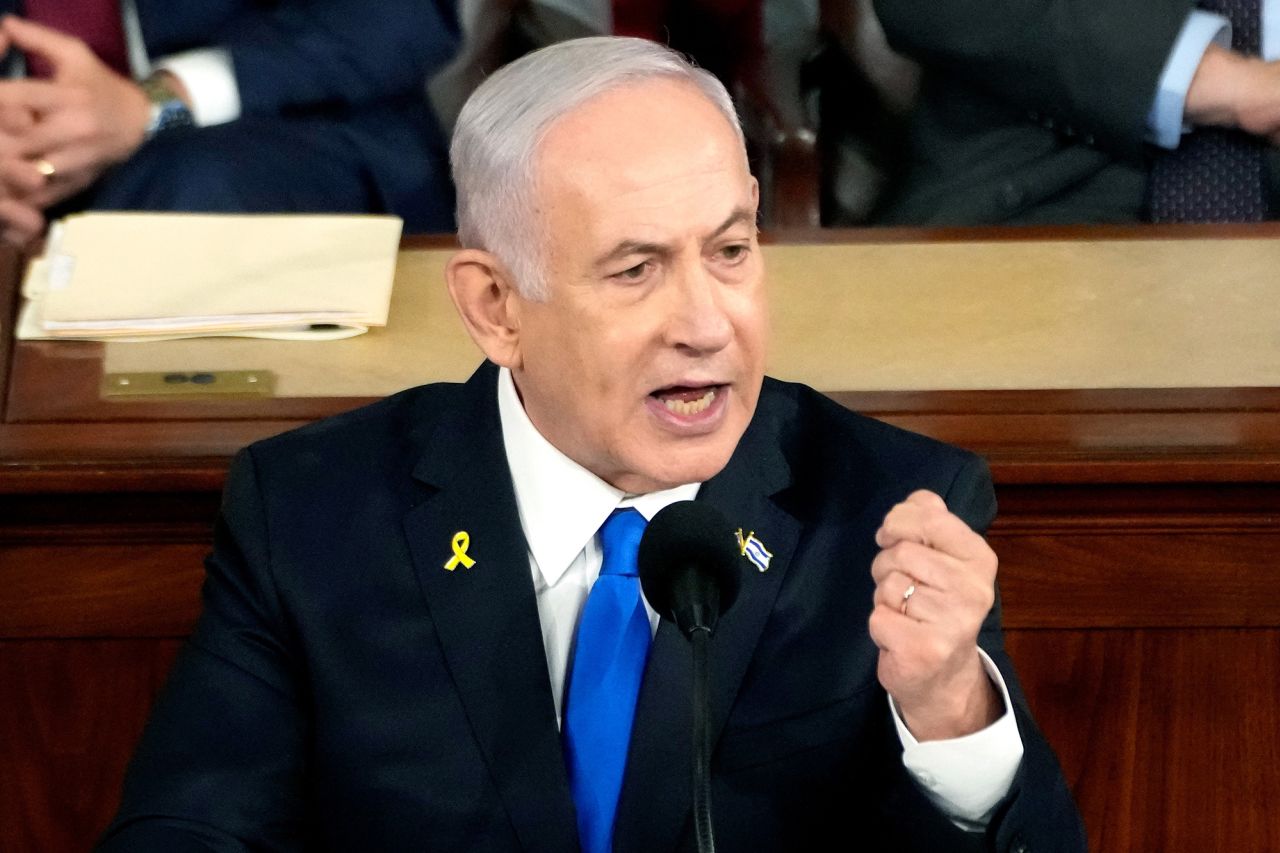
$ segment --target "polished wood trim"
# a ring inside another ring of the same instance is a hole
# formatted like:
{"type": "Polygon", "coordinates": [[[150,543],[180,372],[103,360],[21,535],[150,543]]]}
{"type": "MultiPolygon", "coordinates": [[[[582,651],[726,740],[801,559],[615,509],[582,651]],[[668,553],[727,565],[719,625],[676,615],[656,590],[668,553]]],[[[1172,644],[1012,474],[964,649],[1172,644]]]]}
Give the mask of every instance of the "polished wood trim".
{"type": "Polygon", "coordinates": [[[1280,387],[1138,388],[901,391],[831,391],[829,396],[851,409],[874,415],[926,413],[991,415],[1004,414],[1196,413],[1203,412],[1280,412],[1280,387]]]}
{"type": "MultiPolygon", "coordinates": [[[[998,483],[1089,483],[1280,482],[1280,417],[1271,412],[1232,411],[1200,413],[1170,412],[1037,415],[892,414],[882,419],[986,455],[998,483]]],[[[0,494],[48,491],[95,491],[217,488],[230,456],[248,443],[303,425],[307,420],[262,419],[129,422],[34,423],[0,425],[0,494]]]]}
{"type": "Polygon", "coordinates": [[[452,234],[417,234],[415,235],[405,235],[402,239],[400,245],[401,250],[443,250],[462,248],[456,236],[452,234]]]}
{"type": "Polygon", "coordinates": [[[824,244],[952,242],[1075,241],[1227,239],[1272,239],[1280,236],[1280,221],[1248,224],[1173,224],[1057,225],[1002,225],[923,227],[880,226],[852,228],[819,228],[773,229],[761,233],[761,242],[768,244],[824,244]]]}
{"type": "MultiPolygon", "coordinates": [[[[765,229],[760,232],[760,241],[767,244],[824,244],[924,242],[1063,241],[1233,239],[1267,239],[1280,237],[1280,222],[1261,223],[1193,224],[1027,225],[1001,225],[922,227],[875,226],[851,228],[798,227],[765,229]]],[[[406,235],[401,242],[401,249],[452,249],[460,246],[455,235],[406,235]]]]}
{"type": "Polygon", "coordinates": [[[9,368],[14,346],[13,331],[16,321],[18,303],[21,298],[19,284],[21,272],[22,259],[16,250],[4,244],[0,244],[0,421],[4,421],[5,409],[10,372],[9,368]]]}
{"type": "Polygon", "coordinates": [[[8,423],[41,423],[53,421],[118,421],[199,420],[203,421],[264,419],[310,421],[345,411],[373,401],[372,397],[346,398],[333,397],[192,401],[143,401],[114,402],[100,398],[99,387],[103,372],[104,345],[96,342],[68,342],[24,341],[16,345],[13,359],[8,412],[8,423]],[[56,393],[51,393],[50,383],[56,381],[56,393]]]}

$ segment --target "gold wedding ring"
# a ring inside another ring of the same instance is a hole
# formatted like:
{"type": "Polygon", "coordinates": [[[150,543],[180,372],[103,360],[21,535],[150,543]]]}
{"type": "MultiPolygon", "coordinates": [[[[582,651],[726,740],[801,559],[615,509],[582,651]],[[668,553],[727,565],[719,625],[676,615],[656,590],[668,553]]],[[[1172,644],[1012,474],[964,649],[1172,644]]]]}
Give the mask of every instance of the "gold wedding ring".
{"type": "Polygon", "coordinates": [[[909,602],[912,597],[916,592],[917,588],[915,583],[911,583],[904,592],[902,598],[902,602],[900,608],[901,615],[906,615],[909,602]]]}
{"type": "Polygon", "coordinates": [[[56,177],[57,171],[55,167],[51,162],[44,158],[40,158],[33,161],[34,168],[47,180],[52,180],[56,177]]]}

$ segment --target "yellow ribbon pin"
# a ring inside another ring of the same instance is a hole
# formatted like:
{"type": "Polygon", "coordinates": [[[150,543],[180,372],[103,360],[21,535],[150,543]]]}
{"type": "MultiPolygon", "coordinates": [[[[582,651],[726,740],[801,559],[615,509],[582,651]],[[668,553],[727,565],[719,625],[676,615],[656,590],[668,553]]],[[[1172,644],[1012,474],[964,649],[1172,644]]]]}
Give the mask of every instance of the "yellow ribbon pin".
{"type": "Polygon", "coordinates": [[[447,571],[454,571],[459,564],[468,569],[474,566],[476,561],[466,554],[470,540],[468,532],[460,531],[454,534],[451,544],[453,555],[443,566],[447,571]]]}

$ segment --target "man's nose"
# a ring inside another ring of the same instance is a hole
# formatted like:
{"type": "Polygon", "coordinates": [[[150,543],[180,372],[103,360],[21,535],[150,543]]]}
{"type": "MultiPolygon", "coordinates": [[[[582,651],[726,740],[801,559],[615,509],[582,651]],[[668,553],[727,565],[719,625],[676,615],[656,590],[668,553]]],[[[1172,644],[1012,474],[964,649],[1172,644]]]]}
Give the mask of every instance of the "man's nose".
{"type": "Polygon", "coordinates": [[[733,336],[733,327],[725,305],[727,285],[719,281],[705,266],[699,257],[695,262],[680,265],[672,283],[672,305],[669,311],[667,327],[668,343],[673,347],[700,354],[716,352],[728,346],[733,336]]]}

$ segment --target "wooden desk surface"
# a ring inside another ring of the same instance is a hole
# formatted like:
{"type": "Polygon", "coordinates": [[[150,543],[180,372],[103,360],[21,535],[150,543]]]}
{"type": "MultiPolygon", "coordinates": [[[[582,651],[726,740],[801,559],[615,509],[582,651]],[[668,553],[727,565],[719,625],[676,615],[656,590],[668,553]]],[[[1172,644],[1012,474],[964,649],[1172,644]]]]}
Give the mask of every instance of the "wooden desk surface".
{"type": "MultiPolygon", "coordinates": [[[[1053,476],[1081,477],[1080,455],[1109,466],[1105,477],[1202,478],[1209,466],[1230,465],[1236,476],[1271,477],[1280,465],[1280,302],[1268,297],[1280,247],[1280,227],[1211,227],[815,232],[806,243],[776,243],[768,247],[775,330],[770,372],[816,385],[852,407],[988,454],[1001,481],[1050,475],[1045,466],[1063,458],[1074,463],[1053,476]]],[[[479,358],[448,303],[438,276],[447,244],[419,239],[408,243],[395,293],[396,309],[390,328],[345,342],[306,344],[218,340],[162,344],[1,343],[12,354],[0,427],[0,492],[53,487],[64,470],[74,475],[61,486],[84,488],[83,465],[98,464],[98,487],[111,488],[116,474],[134,484],[155,463],[183,460],[200,488],[218,480],[223,460],[246,442],[423,381],[465,378],[479,358]],[[280,376],[280,397],[271,401],[200,403],[117,403],[98,399],[102,370],[186,368],[274,368],[280,376]]]]}
{"type": "MultiPolygon", "coordinates": [[[[1000,557],[1007,642],[1038,720],[1059,753],[1097,851],[1280,849],[1280,826],[1270,812],[1280,781],[1280,714],[1273,686],[1280,681],[1280,324],[1270,274],[1280,256],[1280,225],[1233,227],[824,232],[778,236],[770,252],[777,337],[774,372],[812,382],[846,405],[987,454],[1002,508],[990,538],[1000,557]]],[[[229,455],[244,444],[409,384],[468,373],[476,358],[434,286],[443,244],[413,241],[401,272],[420,288],[398,288],[396,299],[422,300],[411,322],[345,345],[269,354],[289,396],[255,403],[106,403],[96,392],[103,369],[261,365],[261,346],[206,342],[145,349],[11,341],[13,274],[0,283],[0,698],[0,767],[0,844],[2,849],[83,850],[113,810],[121,773],[153,695],[197,612],[200,568],[229,455]]]]}
{"type": "MultiPolygon", "coordinates": [[[[1202,239],[1174,241],[1127,240],[773,245],[765,247],[773,331],[769,374],[829,391],[912,391],[1017,389],[1269,387],[1280,383],[1280,239],[1258,238],[1208,242],[1202,239]]],[[[281,342],[244,339],[213,339],[152,343],[112,343],[106,346],[105,370],[116,372],[274,369],[280,397],[380,397],[423,382],[464,380],[482,356],[462,328],[445,289],[443,271],[450,249],[408,249],[400,256],[389,325],[356,338],[335,342],[281,342]]]]}

